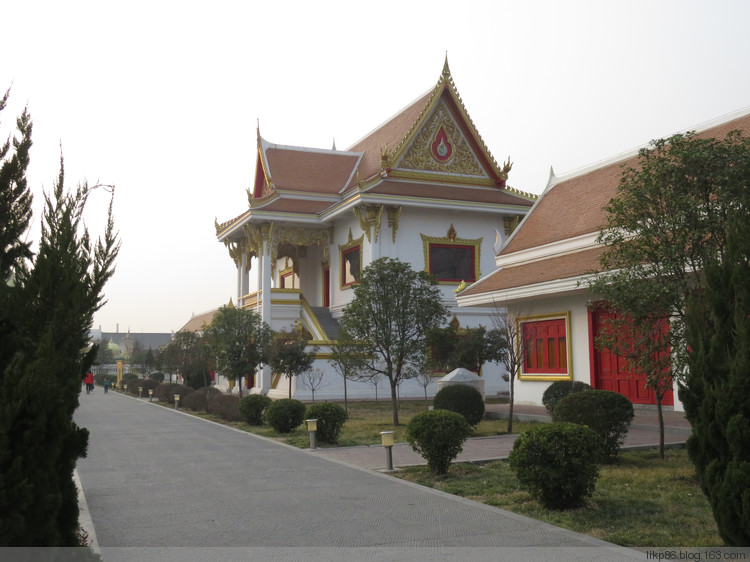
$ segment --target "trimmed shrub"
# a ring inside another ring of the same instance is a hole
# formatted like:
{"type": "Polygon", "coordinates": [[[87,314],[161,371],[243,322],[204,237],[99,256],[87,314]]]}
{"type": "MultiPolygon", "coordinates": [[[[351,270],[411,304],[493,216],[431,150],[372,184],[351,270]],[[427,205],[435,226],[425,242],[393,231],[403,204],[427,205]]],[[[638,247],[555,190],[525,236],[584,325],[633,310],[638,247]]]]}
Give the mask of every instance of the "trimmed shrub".
{"type": "Polygon", "coordinates": [[[309,407],[306,414],[306,419],[317,419],[317,429],[316,436],[319,441],[325,443],[333,444],[337,442],[342,428],[348,416],[346,410],[338,404],[325,402],[314,404],[309,407]]]}
{"type": "Polygon", "coordinates": [[[633,406],[629,399],[623,395],[613,391],[599,390],[591,390],[570,395],[560,400],[554,408],[553,421],[577,423],[588,426],[598,434],[603,441],[603,462],[610,462],[615,459],[634,415],[633,406]]]}
{"type": "Polygon", "coordinates": [[[99,374],[94,375],[94,381],[97,386],[104,386],[104,381],[108,379],[113,388],[116,383],[117,375],[99,373],[99,374]]]}
{"type": "Polygon", "coordinates": [[[160,401],[165,403],[174,404],[174,395],[179,393],[181,402],[191,393],[195,391],[191,388],[177,383],[163,383],[158,385],[154,393],[154,397],[160,401]]]}
{"type": "Polygon", "coordinates": [[[203,387],[187,395],[182,402],[181,406],[192,411],[207,411],[208,407],[207,404],[214,398],[223,394],[220,390],[214,387],[203,387]]]}
{"type": "Polygon", "coordinates": [[[127,384],[128,387],[131,382],[135,381],[140,379],[140,378],[137,374],[133,373],[126,373],[122,375],[121,382],[122,388],[123,390],[127,384]]]}
{"type": "Polygon", "coordinates": [[[150,389],[154,390],[154,394],[159,383],[155,381],[147,379],[145,380],[140,379],[138,380],[129,380],[128,393],[133,395],[137,397],[140,396],[139,387],[143,387],[142,396],[143,397],[149,398],[148,390],[150,389]]]}
{"type": "Polygon", "coordinates": [[[306,407],[300,400],[286,398],[277,400],[266,407],[264,414],[265,419],[270,426],[278,433],[289,433],[302,424],[305,418],[306,407]]]}
{"type": "Polygon", "coordinates": [[[471,426],[462,415],[452,411],[438,409],[422,412],[412,417],[406,428],[406,439],[413,449],[425,458],[432,473],[436,475],[446,474],[450,464],[462,450],[463,443],[471,433],[471,426]]]}
{"type": "Polygon", "coordinates": [[[475,388],[471,386],[462,384],[456,384],[443,387],[435,396],[433,400],[434,409],[446,410],[461,414],[472,427],[477,425],[484,418],[485,408],[484,400],[481,393],[475,388]]]}
{"type": "Polygon", "coordinates": [[[251,425],[259,426],[263,424],[263,413],[267,406],[272,403],[272,399],[267,396],[259,394],[249,394],[241,398],[239,405],[239,411],[245,422],[251,425]]]}
{"type": "Polygon", "coordinates": [[[524,433],[518,437],[509,456],[510,467],[514,470],[522,488],[526,490],[546,507],[559,510],[578,507],[593,493],[599,473],[596,461],[601,455],[601,440],[593,430],[581,425],[570,423],[552,423],[539,425],[524,433]]]}
{"type": "Polygon", "coordinates": [[[240,398],[236,395],[222,394],[207,400],[206,411],[210,414],[217,416],[224,420],[235,422],[243,421],[243,417],[240,413],[239,408],[240,398]]]}
{"type": "Polygon", "coordinates": [[[164,373],[160,372],[154,372],[149,375],[149,379],[154,380],[160,383],[164,381],[165,377],[164,373]]]}
{"type": "Polygon", "coordinates": [[[562,399],[571,394],[592,390],[590,385],[581,381],[564,380],[566,381],[557,381],[551,384],[545,391],[543,395],[542,402],[546,408],[548,413],[552,415],[556,404],[562,399]]]}

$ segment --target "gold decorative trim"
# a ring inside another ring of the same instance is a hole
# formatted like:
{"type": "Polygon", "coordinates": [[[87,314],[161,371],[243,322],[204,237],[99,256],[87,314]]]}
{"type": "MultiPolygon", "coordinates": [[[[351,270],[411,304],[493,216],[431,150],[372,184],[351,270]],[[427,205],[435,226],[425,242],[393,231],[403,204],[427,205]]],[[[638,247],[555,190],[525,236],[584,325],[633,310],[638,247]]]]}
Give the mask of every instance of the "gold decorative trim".
{"type": "Polygon", "coordinates": [[[392,240],[395,245],[396,239],[397,232],[399,225],[399,221],[400,215],[402,211],[402,207],[401,206],[397,207],[388,207],[388,226],[392,228],[392,240]]]}
{"type": "Polygon", "coordinates": [[[516,318],[516,345],[520,352],[521,362],[520,371],[518,377],[519,380],[530,381],[551,382],[561,380],[574,380],[571,328],[570,322],[571,316],[570,310],[565,312],[539,314],[526,316],[520,316],[516,318]],[[519,338],[522,336],[522,323],[546,320],[560,319],[561,318],[565,319],[567,357],[566,358],[568,372],[564,374],[558,374],[552,373],[544,374],[524,373],[524,351],[521,347],[519,338]]]}
{"type": "Polygon", "coordinates": [[[504,217],[503,221],[504,227],[504,233],[506,237],[510,236],[516,228],[520,222],[521,217],[517,215],[512,217],[504,217]]]}
{"type": "Polygon", "coordinates": [[[396,164],[395,168],[420,171],[436,172],[454,175],[481,177],[486,179],[490,178],[459,128],[450,110],[446,107],[445,102],[440,102],[414,138],[410,146],[401,160],[396,164]],[[438,160],[433,152],[432,147],[439,135],[445,136],[451,147],[451,157],[445,161],[438,160]]]}
{"type": "MultiPolygon", "coordinates": [[[[472,246],[474,249],[474,270],[475,280],[481,278],[480,262],[481,260],[481,245],[484,238],[472,239],[463,239],[457,237],[457,232],[452,223],[445,237],[436,237],[430,236],[420,233],[423,243],[423,248],[425,263],[425,270],[429,275],[430,271],[430,253],[429,249],[431,244],[440,244],[452,246],[472,246]]],[[[457,281],[438,281],[438,284],[453,285],[459,285],[466,280],[457,281]]]]}
{"type": "Polygon", "coordinates": [[[345,244],[339,244],[339,270],[338,281],[339,289],[342,290],[349,289],[357,283],[355,282],[350,284],[344,285],[343,280],[343,254],[348,251],[358,247],[359,251],[360,265],[360,274],[361,274],[363,259],[363,249],[362,247],[364,239],[364,235],[354,240],[352,234],[351,229],[349,231],[349,241],[345,244]]]}
{"type": "Polygon", "coordinates": [[[374,227],[374,241],[377,242],[378,240],[384,206],[382,205],[365,205],[363,208],[359,207],[353,207],[352,212],[358,220],[361,227],[367,238],[368,242],[372,243],[371,237],[372,231],[372,227],[374,227]]]}

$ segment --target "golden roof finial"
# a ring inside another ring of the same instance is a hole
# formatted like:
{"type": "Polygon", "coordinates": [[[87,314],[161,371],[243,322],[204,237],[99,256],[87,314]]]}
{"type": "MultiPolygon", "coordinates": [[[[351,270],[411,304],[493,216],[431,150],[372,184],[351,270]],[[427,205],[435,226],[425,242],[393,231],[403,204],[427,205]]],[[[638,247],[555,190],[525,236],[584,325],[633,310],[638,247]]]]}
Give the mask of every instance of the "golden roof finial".
{"type": "Polygon", "coordinates": [[[447,79],[450,78],[450,71],[448,61],[448,54],[446,49],[446,51],[445,60],[443,69],[442,74],[443,77],[447,79]]]}

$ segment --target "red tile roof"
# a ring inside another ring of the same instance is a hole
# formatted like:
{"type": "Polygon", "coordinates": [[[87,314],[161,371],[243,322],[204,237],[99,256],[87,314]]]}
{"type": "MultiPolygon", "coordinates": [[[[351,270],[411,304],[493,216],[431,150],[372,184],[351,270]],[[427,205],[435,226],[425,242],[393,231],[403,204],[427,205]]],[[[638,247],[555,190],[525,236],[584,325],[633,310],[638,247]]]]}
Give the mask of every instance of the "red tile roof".
{"type": "MultiPolygon", "coordinates": [[[[507,265],[474,284],[460,294],[460,298],[533,285],[541,282],[579,276],[599,268],[598,258],[604,248],[587,249],[563,255],[550,254],[545,258],[529,263],[519,258],[520,265],[513,267],[513,256],[527,250],[589,234],[597,234],[606,223],[606,216],[603,207],[615,196],[624,166],[637,166],[638,158],[637,153],[569,178],[561,178],[544,193],[499,254],[507,265]]],[[[698,136],[721,138],[733,130],[740,130],[746,133],[750,132],[750,113],[738,117],[704,126],[698,136]]]]}

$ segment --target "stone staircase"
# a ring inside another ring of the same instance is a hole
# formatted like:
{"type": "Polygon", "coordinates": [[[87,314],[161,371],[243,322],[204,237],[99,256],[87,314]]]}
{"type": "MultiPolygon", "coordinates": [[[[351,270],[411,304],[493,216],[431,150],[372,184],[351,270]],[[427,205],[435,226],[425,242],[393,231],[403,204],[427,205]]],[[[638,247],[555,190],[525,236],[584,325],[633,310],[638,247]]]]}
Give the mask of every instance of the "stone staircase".
{"type": "Polygon", "coordinates": [[[328,307],[319,307],[311,306],[310,309],[315,316],[319,324],[330,340],[337,340],[339,335],[340,329],[338,321],[333,316],[328,307]]]}

